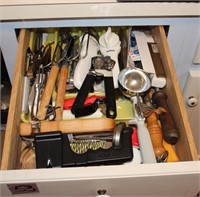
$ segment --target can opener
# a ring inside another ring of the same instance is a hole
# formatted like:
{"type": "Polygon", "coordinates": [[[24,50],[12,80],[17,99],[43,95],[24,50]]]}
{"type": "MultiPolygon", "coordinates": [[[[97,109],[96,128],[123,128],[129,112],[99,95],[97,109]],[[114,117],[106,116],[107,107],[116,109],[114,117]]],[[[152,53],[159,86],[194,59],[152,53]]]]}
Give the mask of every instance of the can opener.
{"type": "Polygon", "coordinates": [[[116,62],[115,65],[115,66],[112,71],[113,73],[114,89],[118,88],[118,76],[120,71],[119,66],[118,60],[118,56],[121,50],[121,40],[120,42],[119,37],[116,33],[112,32],[111,26],[110,28],[109,26],[105,34],[101,35],[99,39],[100,48],[101,54],[105,56],[109,56],[116,62]]]}
{"type": "Polygon", "coordinates": [[[88,72],[78,93],[73,104],[71,111],[75,116],[76,117],[86,116],[91,114],[95,112],[96,111],[98,106],[95,108],[91,108],[93,109],[92,111],[89,105],[85,107],[84,104],[85,101],[95,82],[100,82],[104,80],[105,91],[106,111],[106,117],[109,118],[116,118],[117,114],[116,110],[116,106],[115,93],[113,81],[113,75],[112,70],[115,65],[115,61],[108,57],[97,56],[92,58],[92,63],[90,71],[88,72]],[[86,107],[90,110],[88,110],[84,111],[86,107]],[[84,114],[81,112],[85,111],[84,113],[84,114]]]}
{"type": "Polygon", "coordinates": [[[88,33],[85,34],[80,37],[81,46],[80,57],[80,58],[79,62],[78,62],[74,71],[74,86],[78,89],[80,89],[86,76],[90,69],[92,57],[97,56],[97,53],[99,49],[99,45],[97,40],[91,35],[88,33]]]}

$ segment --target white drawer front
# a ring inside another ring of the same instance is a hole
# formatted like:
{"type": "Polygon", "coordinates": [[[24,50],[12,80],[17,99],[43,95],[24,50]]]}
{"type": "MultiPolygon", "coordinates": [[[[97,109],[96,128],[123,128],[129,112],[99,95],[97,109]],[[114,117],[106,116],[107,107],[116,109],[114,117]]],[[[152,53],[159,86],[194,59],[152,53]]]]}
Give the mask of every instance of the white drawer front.
{"type": "Polygon", "coordinates": [[[3,196],[8,196],[12,195],[7,185],[13,183],[19,186],[21,185],[34,183],[37,185],[39,192],[35,192],[25,195],[32,196],[68,196],[66,197],[75,196],[89,196],[93,197],[98,195],[97,191],[106,189],[107,193],[106,194],[112,197],[123,196],[123,197],[134,196],[194,196],[200,191],[200,161],[194,162],[168,163],[156,164],[111,166],[93,167],[65,168],[63,169],[49,169],[27,170],[21,170],[1,171],[1,177],[4,177],[1,181],[1,191],[3,196]]]}

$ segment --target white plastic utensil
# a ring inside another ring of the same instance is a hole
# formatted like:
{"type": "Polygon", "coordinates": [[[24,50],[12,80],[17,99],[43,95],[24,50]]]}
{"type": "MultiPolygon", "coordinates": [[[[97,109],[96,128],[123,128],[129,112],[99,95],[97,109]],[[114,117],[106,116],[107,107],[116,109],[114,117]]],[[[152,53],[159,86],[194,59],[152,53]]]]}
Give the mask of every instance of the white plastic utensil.
{"type": "MultiPolygon", "coordinates": [[[[137,126],[138,134],[138,138],[141,155],[142,159],[142,163],[157,163],[156,160],[154,152],[152,143],[149,132],[146,126],[145,125],[145,118],[144,118],[140,116],[135,112],[135,119],[130,120],[129,123],[130,124],[136,124],[137,126]]],[[[134,108],[137,103],[137,97],[133,96],[131,99],[133,102],[133,106],[134,108]]]]}
{"type": "Polygon", "coordinates": [[[105,34],[101,35],[99,39],[100,48],[101,54],[105,56],[109,56],[116,62],[114,68],[112,70],[113,75],[114,87],[115,89],[118,88],[118,76],[120,71],[119,66],[118,60],[118,56],[121,50],[121,41],[119,40],[119,36],[115,33],[112,32],[111,27],[108,27],[108,28],[105,34]]]}
{"type": "Polygon", "coordinates": [[[85,34],[80,37],[80,41],[82,42],[82,46],[80,54],[81,57],[75,69],[74,74],[74,85],[77,89],[81,89],[80,88],[87,74],[88,73],[91,66],[91,61],[92,57],[97,56],[97,53],[99,49],[98,41],[91,35],[89,34],[85,34]]]}

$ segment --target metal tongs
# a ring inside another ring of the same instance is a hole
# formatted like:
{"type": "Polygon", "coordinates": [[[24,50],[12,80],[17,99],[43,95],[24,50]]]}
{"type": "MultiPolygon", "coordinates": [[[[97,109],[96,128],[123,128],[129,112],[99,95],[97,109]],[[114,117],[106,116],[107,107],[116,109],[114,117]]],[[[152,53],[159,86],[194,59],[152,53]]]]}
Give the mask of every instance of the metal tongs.
{"type": "Polygon", "coordinates": [[[24,85],[23,102],[22,112],[26,114],[28,113],[28,107],[29,105],[29,110],[31,114],[31,120],[36,120],[36,115],[38,110],[39,102],[45,86],[47,77],[48,75],[49,64],[50,60],[51,46],[54,43],[50,43],[45,46],[44,48],[43,44],[37,51],[37,55],[31,52],[29,47],[27,50],[27,61],[26,59],[27,69],[25,75],[24,85]],[[33,57],[34,55],[34,59],[32,59],[33,57]],[[32,87],[31,92],[30,90],[32,87]],[[29,90],[30,91],[30,95],[29,92],[29,90]]]}
{"type": "Polygon", "coordinates": [[[37,75],[36,79],[36,83],[34,85],[34,96],[31,109],[31,120],[37,120],[36,116],[38,111],[39,103],[39,102],[41,98],[41,96],[43,92],[45,84],[45,78],[44,69],[43,65],[40,65],[39,69],[39,73],[37,75]]]}

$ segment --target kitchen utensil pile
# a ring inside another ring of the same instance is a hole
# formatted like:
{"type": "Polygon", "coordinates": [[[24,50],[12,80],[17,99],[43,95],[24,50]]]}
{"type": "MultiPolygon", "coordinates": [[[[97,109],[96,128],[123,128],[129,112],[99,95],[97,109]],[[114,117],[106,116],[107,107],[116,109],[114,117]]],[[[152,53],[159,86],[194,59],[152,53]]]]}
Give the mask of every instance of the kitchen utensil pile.
{"type": "MultiPolygon", "coordinates": [[[[154,59],[149,47],[148,39],[141,41],[146,43],[140,44],[141,36],[145,37],[146,31],[133,31],[132,28],[127,29],[128,34],[122,33],[123,28],[108,27],[107,30],[103,29],[98,30],[87,28],[87,31],[79,30],[73,32],[63,28],[52,33],[31,32],[30,44],[26,56],[26,66],[24,76],[24,90],[22,106],[20,129],[20,136],[26,145],[25,149],[27,152],[21,156],[22,166],[36,166],[36,168],[45,168],[94,165],[115,165],[124,164],[133,160],[138,161],[134,163],[147,163],[166,162],[170,153],[163,145],[163,140],[172,145],[176,144],[180,136],[167,105],[167,96],[162,83],[166,81],[164,73],[160,79],[155,73],[149,72],[143,60],[143,51],[149,51],[149,57],[152,57],[152,65],[154,59]],[[128,99],[133,103],[127,110],[133,111],[133,116],[126,120],[126,111],[122,120],[119,102],[126,102],[128,99]],[[137,148],[140,155],[134,155],[134,144],[132,140],[136,127],[139,144],[137,148]],[[26,164],[27,156],[35,159],[33,165],[26,164]],[[28,155],[28,150],[32,151],[28,155]]],[[[151,43],[155,41],[151,38],[151,43]]]]}

